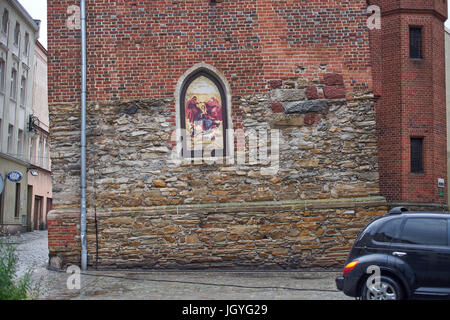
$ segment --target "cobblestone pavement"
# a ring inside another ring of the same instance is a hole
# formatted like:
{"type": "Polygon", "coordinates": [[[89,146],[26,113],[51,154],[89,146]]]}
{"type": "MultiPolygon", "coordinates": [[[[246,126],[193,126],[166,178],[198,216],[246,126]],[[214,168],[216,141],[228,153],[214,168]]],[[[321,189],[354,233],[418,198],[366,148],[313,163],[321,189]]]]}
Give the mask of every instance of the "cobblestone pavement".
{"type": "Polygon", "coordinates": [[[48,235],[47,231],[35,231],[9,237],[8,241],[16,247],[16,251],[18,258],[18,265],[17,276],[22,277],[29,269],[33,270],[34,278],[37,278],[41,276],[47,276],[48,272],[46,268],[48,264],[48,235]]]}
{"type": "Polygon", "coordinates": [[[41,298],[46,299],[102,300],[107,299],[133,300],[137,299],[162,300],[343,300],[350,299],[336,289],[334,280],[338,271],[325,271],[319,272],[305,271],[285,272],[281,271],[259,272],[201,271],[194,272],[164,271],[104,271],[90,270],[81,275],[81,290],[68,290],[67,281],[70,275],[64,272],[56,272],[45,269],[48,264],[47,232],[37,231],[10,238],[17,246],[17,251],[19,258],[19,269],[18,276],[23,275],[28,268],[33,268],[33,279],[41,278],[45,289],[41,298]]]}
{"type": "Polygon", "coordinates": [[[128,300],[140,299],[160,300],[288,300],[345,300],[349,298],[336,290],[334,282],[336,272],[201,272],[164,272],[110,271],[106,272],[96,271],[89,271],[81,276],[81,290],[68,290],[66,286],[68,275],[62,274],[54,287],[55,291],[50,293],[47,299],[64,299],[87,300],[119,299],[128,300]]]}

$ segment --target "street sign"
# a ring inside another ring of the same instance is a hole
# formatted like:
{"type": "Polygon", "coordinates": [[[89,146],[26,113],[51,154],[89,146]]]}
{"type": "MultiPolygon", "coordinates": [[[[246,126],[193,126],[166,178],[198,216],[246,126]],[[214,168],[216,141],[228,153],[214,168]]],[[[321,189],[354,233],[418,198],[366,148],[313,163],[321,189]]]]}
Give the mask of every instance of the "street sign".
{"type": "Polygon", "coordinates": [[[8,179],[12,182],[17,182],[21,181],[23,177],[22,173],[21,173],[17,171],[11,171],[8,175],[8,179]]]}

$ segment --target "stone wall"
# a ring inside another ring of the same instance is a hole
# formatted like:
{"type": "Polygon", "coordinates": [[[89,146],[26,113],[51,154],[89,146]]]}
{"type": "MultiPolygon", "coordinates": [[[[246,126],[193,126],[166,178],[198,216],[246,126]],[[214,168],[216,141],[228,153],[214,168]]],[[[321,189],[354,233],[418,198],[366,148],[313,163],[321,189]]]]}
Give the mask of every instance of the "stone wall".
{"type": "MultiPolygon", "coordinates": [[[[351,99],[321,99],[307,100],[306,89],[297,87],[287,89],[275,88],[268,94],[243,97],[233,96],[233,121],[240,124],[245,132],[276,129],[280,130],[279,152],[279,170],[274,176],[261,175],[261,166],[249,164],[239,165],[214,165],[186,163],[179,165],[171,161],[173,142],[173,99],[157,99],[111,103],[90,103],[88,110],[88,189],[89,207],[95,204],[98,208],[131,207],[209,203],[295,200],[379,196],[377,152],[372,94],[356,96],[351,99]],[[285,112],[273,109],[277,103],[281,104],[285,112]]],[[[51,105],[53,175],[55,187],[54,209],[77,207],[79,202],[79,124],[80,122],[78,105],[68,104],[51,105]]],[[[248,157],[248,139],[246,151],[248,157]]]]}
{"type": "MultiPolygon", "coordinates": [[[[103,268],[197,269],[202,268],[273,269],[288,269],[326,267],[341,267],[358,233],[374,218],[386,212],[386,204],[383,197],[372,197],[342,200],[328,200],[294,201],[168,206],[148,208],[120,208],[98,211],[98,264],[103,268]]],[[[50,214],[49,232],[50,252],[51,257],[59,256],[66,264],[80,262],[79,229],[79,211],[64,210],[50,214]],[[60,215],[64,217],[66,231],[75,235],[73,242],[60,241],[56,232],[52,231],[61,227],[60,215]]],[[[88,220],[88,261],[91,266],[97,263],[94,212],[89,209],[88,220]]]]}
{"type": "MultiPolygon", "coordinates": [[[[260,170],[273,164],[210,164],[185,161],[180,165],[171,161],[175,130],[174,99],[167,98],[97,103],[90,103],[88,107],[88,211],[99,213],[100,261],[103,265],[161,267],[196,267],[203,262],[205,267],[222,264],[227,267],[232,265],[300,267],[307,266],[328,266],[341,263],[357,234],[370,218],[386,211],[384,200],[379,198],[377,148],[372,94],[368,92],[348,94],[343,87],[342,76],[330,73],[322,79],[310,82],[302,78],[271,81],[269,93],[246,96],[232,96],[231,112],[235,131],[242,128],[247,135],[252,132],[279,130],[279,170],[269,177],[260,170]],[[306,201],[325,201],[325,207],[305,205],[306,201]],[[209,241],[220,244],[217,253],[209,241]]],[[[51,104],[51,132],[54,187],[54,211],[49,219],[50,256],[64,256],[66,264],[79,256],[76,233],[80,192],[79,139],[79,106],[75,104],[51,104]]],[[[88,231],[90,264],[94,253],[92,221],[88,231]]],[[[245,157],[251,153],[247,140],[245,157]]]]}

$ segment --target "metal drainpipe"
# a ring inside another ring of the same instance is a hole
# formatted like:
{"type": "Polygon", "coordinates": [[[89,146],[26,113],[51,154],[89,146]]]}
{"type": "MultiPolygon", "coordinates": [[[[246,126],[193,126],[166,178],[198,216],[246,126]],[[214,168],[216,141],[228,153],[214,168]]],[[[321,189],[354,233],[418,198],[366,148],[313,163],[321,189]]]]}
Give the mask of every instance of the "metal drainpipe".
{"type": "Polygon", "coordinates": [[[80,8],[81,14],[81,56],[82,60],[81,71],[82,75],[81,102],[81,223],[81,270],[87,270],[87,250],[86,227],[86,91],[87,67],[86,60],[86,4],[85,0],[80,0],[81,4],[80,8]]]}

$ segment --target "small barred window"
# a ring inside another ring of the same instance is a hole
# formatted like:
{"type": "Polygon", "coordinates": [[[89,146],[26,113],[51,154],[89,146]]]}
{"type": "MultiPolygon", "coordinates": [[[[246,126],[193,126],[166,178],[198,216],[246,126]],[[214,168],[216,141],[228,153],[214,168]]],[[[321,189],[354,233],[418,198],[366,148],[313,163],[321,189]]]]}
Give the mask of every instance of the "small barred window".
{"type": "Polygon", "coordinates": [[[414,173],[421,173],[424,171],[423,164],[423,138],[411,138],[411,172],[414,173]]]}
{"type": "Polygon", "coordinates": [[[417,59],[421,59],[423,58],[422,51],[422,28],[420,27],[410,27],[410,58],[417,59]]]}

